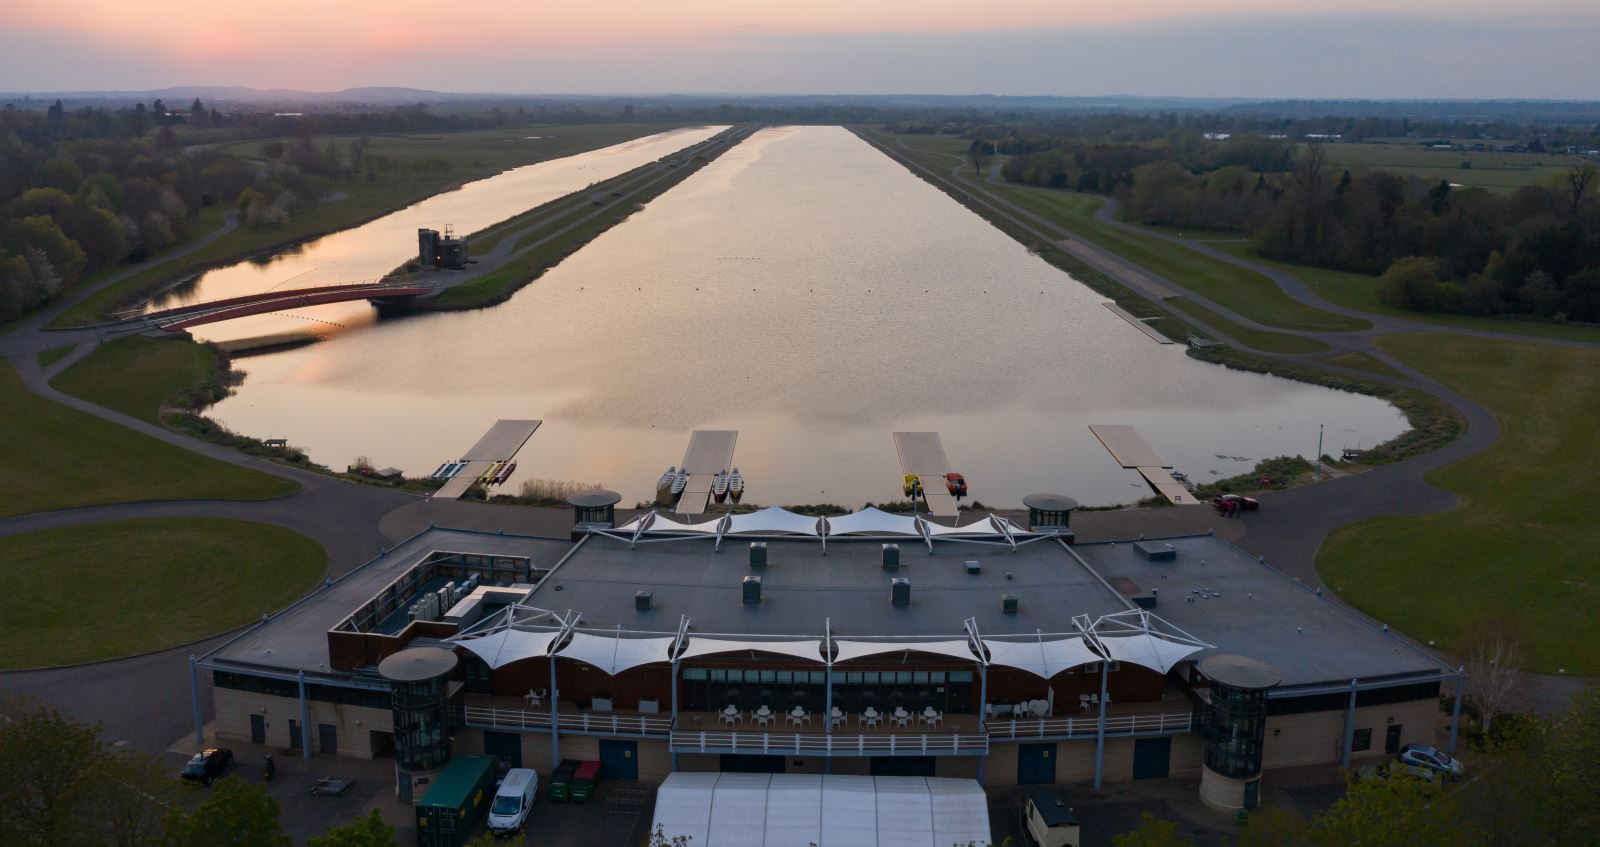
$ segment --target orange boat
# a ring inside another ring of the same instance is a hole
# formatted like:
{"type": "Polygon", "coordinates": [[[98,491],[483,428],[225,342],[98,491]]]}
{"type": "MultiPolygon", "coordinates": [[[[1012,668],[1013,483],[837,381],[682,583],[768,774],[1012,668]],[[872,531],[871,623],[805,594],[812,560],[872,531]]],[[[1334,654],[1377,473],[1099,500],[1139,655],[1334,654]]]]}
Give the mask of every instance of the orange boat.
{"type": "Polygon", "coordinates": [[[954,472],[945,474],[946,485],[949,494],[958,499],[967,496],[968,491],[967,484],[962,474],[954,472]]]}

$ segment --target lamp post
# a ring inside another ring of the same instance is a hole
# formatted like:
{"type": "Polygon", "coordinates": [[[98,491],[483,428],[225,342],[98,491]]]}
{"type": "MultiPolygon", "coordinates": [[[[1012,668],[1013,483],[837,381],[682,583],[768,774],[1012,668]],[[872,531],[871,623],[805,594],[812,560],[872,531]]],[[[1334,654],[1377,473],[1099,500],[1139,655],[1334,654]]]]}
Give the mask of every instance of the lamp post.
{"type": "Polygon", "coordinates": [[[1322,477],[1323,434],[1324,430],[1324,425],[1319,423],[1319,435],[1317,452],[1315,477],[1316,481],[1320,481],[1322,477]]]}

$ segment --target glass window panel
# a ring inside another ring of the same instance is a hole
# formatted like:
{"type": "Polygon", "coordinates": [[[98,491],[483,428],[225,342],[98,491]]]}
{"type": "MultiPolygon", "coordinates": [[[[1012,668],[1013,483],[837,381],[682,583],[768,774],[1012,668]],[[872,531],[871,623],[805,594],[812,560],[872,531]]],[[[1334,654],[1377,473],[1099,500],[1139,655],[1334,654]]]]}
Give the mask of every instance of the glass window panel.
{"type": "Polygon", "coordinates": [[[810,674],[810,680],[812,684],[826,684],[826,673],[822,671],[812,671],[810,674]]]}
{"type": "MultiPolygon", "coordinates": [[[[772,683],[775,681],[776,673],[775,671],[767,670],[759,671],[759,679],[761,683],[772,683]]],[[[752,681],[747,674],[746,682],[752,681]]]]}
{"type": "Polygon", "coordinates": [[[913,672],[913,684],[926,684],[929,680],[929,676],[928,672],[913,672]]]}
{"type": "Polygon", "coordinates": [[[682,678],[685,680],[696,680],[694,681],[704,680],[708,677],[706,669],[700,668],[684,668],[682,671],[682,678]]]}
{"type": "Polygon", "coordinates": [[[902,684],[911,684],[912,672],[908,671],[900,671],[895,674],[897,683],[902,684]]]}
{"type": "Polygon", "coordinates": [[[973,672],[969,671],[953,671],[949,673],[949,681],[952,683],[971,683],[973,680],[973,672]]]}
{"type": "Polygon", "coordinates": [[[863,683],[869,685],[874,685],[879,684],[880,678],[880,673],[875,671],[873,672],[863,672],[863,683]]]}
{"type": "Polygon", "coordinates": [[[845,675],[847,684],[856,685],[862,683],[863,676],[862,672],[847,672],[845,675]]]}
{"type": "Polygon", "coordinates": [[[727,672],[723,669],[710,669],[710,680],[714,682],[723,682],[727,680],[727,672]]]}
{"type": "Polygon", "coordinates": [[[777,671],[775,674],[775,681],[778,683],[789,684],[793,682],[793,672],[787,671],[777,671]]]}
{"type": "Polygon", "coordinates": [[[946,672],[938,671],[940,672],[930,672],[929,676],[932,683],[942,683],[946,681],[946,672]]]}

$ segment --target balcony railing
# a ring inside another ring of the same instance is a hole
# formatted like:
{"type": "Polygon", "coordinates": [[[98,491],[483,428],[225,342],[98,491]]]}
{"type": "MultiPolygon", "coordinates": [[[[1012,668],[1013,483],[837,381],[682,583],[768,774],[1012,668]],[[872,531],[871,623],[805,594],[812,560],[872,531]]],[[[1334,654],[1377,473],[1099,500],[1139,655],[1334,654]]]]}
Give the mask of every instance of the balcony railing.
{"type": "MultiPolygon", "coordinates": [[[[1076,716],[1063,718],[1011,720],[987,720],[984,728],[990,740],[1007,740],[1041,738],[1092,738],[1098,734],[1098,716],[1076,716]]],[[[1187,732],[1192,728],[1193,713],[1189,711],[1173,712],[1111,715],[1106,718],[1106,734],[1120,736],[1173,734],[1187,732]]]]}
{"type": "Polygon", "coordinates": [[[988,739],[980,734],[835,734],[750,731],[673,731],[670,736],[670,749],[676,753],[804,754],[838,756],[869,756],[977,755],[988,753],[988,739]]]}
{"type": "MultiPolygon", "coordinates": [[[[563,732],[597,735],[666,736],[672,732],[672,720],[669,716],[627,715],[605,713],[559,713],[559,728],[563,732]]],[[[531,711],[474,706],[468,706],[464,708],[465,723],[469,726],[481,728],[548,731],[551,725],[550,711],[531,711]]]]}

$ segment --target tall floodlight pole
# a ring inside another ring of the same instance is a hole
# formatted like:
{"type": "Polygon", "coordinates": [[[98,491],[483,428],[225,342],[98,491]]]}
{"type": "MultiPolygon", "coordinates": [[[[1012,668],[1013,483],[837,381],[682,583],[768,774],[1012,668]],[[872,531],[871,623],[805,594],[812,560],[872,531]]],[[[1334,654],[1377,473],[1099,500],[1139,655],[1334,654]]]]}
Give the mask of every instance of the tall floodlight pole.
{"type": "Polygon", "coordinates": [[[1323,434],[1324,429],[1324,425],[1319,424],[1319,436],[1317,452],[1315,480],[1320,481],[1322,477],[1323,434]]]}

